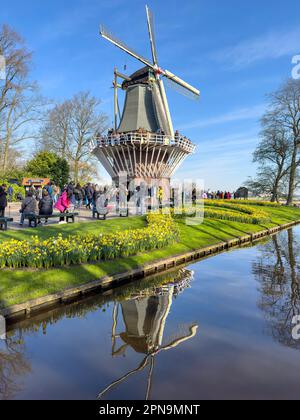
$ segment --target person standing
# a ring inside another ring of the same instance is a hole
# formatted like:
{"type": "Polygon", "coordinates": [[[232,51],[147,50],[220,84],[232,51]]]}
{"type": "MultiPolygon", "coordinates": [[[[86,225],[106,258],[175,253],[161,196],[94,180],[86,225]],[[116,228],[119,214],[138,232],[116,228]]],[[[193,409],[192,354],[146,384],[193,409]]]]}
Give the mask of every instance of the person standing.
{"type": "Polygon", "coordinates": [[[94,190],[91,183],[88,183],[86,187],[86,188],[85,192],[86,190],[87,203],[86,208],[87,208],[91,209],[92,202],[93,200],[93,196],[94,190]]]}
{"type": "Polygon", "coordinates": [[[82,205],[84,196],[83,193],[83,191],[79,183],[78,183],[75,188],[74,190],[75,202],[75,208],[80,209],[82,205]]]}
{"type": "Polygon", "coordinates": [[[0,185],[0,217],[5,217],[5,210],[7,206],[8,202],[7,203],[7,198],[6,185],[2,185],[1,187],[0,185]]]}
{"type": "Polygon", "coordinates": [[[93,218],[95,218],[97,213],[97,202],[100,195],[100,187],[97,185],[96,184],[93,194],[93,201],[92,199],[93,205],[92,210],[93,218]]]}
{"type": "Polygon", "coordinates": [[[56,203],[59,197],[60,191],[60,189],[58,185],[54,184],[52,188],[52,192],[53,198],[54,203],[56,203]]]}
{"type": "Polygon", "coordinates": [[[10,202],[14,201],[13,200],[13,195],[14,191],[12,186],[10,185],[8,188],[9,203],[10,202]]]}

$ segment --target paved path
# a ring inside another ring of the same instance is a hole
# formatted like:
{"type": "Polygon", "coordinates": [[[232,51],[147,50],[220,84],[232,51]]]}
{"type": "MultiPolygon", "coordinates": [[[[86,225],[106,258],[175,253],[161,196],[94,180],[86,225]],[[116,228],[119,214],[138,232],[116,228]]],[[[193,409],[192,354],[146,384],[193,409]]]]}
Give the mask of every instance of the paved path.
{"type": "MultiPolygon", "coordinates": [[[[11,217],[15,220],[14,221],[13,223],[9,223],[9,229],[16,229],[14,230],[24,229],[28,228],[28,221],[25,221],[24,225],[23,227],[19,225],[20,217],[21,216],[19,212],[21,205],[20,203],[9,203],[5,213],[6,217],[11,217]]],[[[92,211],[88,210],[84,207],[83,206],[80,210],[76,210],[74,211],[79,212],[79,216],[76,219],[77,222],[90,222],[94,220],[96,220],[92,218],[92,211]]],[[[49,219],[49,221],[47,225],[43,224],[43,226],[51,225],[55,224],[59,224],[57,219],[49,219]]]]}

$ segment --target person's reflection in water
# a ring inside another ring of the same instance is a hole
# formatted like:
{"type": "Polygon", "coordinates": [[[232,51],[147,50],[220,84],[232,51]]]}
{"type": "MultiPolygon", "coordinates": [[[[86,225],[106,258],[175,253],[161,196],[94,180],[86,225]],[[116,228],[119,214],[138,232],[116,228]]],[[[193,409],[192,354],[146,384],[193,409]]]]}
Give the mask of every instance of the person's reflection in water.
{"type": "Polygon", "coordinates": [[[185,341],[190,339],[196,335],[198,325],[192,324],[184,326],[176,337],[163,344],[163,339],[166,322],[172,304],[173,298],[177,296],[187,287],[189,287],[193,274],[190,270],[180,270],[176,281],[154,289],[147,289],[135,296],[130,296],[130,298],[120,304],[122,311],[123,320],[126,328],[125,332],[118,334],[116,332],[118,321],[119,305],[115,303],[113,314],[112,343],[112,356],[123,355],[129,345],[135,351],[146,355],[139,366],[112,383],[101,392],[99,393],[98,398],[102,398],[106,392],[124,381],[132,375],[143,370],[149,365],[149,369],[146,394],[145,400],[149,399],[151,388],[155,357],[160,351],[165,351],[173,348],[185,341]],[[124,344],[116,350],[116,342],[117,338],[121,338],[124,344]]]}
{"type": "Polygon", "coordinates": [[[300,341],[293,340],[292,331],[294,327],[293,318],[300,314],[300,292],[299,283],[300,275],[299,271],[300,261],[300,244],[294,237],[294,231],[291,229],[272,237],[269,243],[263,246],[260,260],[253,263],[253,272],[260,285],[261,299],[258,305],[264,312],[270,328],[270,332],[274,339],[282,344],[295,348],[300,348],[300,341]]]}

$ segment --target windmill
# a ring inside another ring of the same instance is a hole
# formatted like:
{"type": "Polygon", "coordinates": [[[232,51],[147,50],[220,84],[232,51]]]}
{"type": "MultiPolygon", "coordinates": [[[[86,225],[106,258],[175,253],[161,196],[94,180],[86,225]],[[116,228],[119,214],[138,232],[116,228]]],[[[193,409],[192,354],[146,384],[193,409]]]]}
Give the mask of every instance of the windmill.
{"type": "Polygon", "coordinates": [[[163,80],[177,88],[183,93],[198,99],[201,92],[171,72],[163,69],[158,64],[156,46],[154,33],[153,16],[150,10],[146,5],[147,20],[152,56],[152,60],[148,60],[135,52],[124,43],[116,38],[101,25],[100,35],[107,40],[143,64],[144,66],[130,76],[124,74],[115,69],[114,74],[114,129],[110,129],[108,135],[95,137],[92,147],[92,151],[98,158],[113,180],[117,181],[120,173],[127,173],[129,180],[138,184],[144,182],[149,185],[153,181],[158,181],[165,190],[169,190],[170,180],[175,171],[185,158],[194,152],[196,146],[186,137],[174,130],[163,80]],[[122,115],[120,113],[118,99],[118,88],[126,92],[124,107],[122,115]],[[123,83],[118,83],[121,78],[123,83]]]}

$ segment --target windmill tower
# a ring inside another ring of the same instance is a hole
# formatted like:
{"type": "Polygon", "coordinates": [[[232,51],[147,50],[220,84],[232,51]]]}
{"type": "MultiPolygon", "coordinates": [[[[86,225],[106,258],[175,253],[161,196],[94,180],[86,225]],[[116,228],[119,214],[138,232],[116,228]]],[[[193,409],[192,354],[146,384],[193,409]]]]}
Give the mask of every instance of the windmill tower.
{"type": "Polygon", "coordinates": [[[196,146],[186,137],[174,130],[164,86],[163,78],[183,93],[197,98],[201,95],[198,90],[169,71],[159,67],[157,57],[152,14],[150,10],[146,5],[147,20],[152,54],[152,61],[145,58],[136,53],[125,44],[113,36],[102,26],[100,32],[101,36],[145,65],[130,76],[126,76],[115,69],[114,74],[114,115],[115,125],[114,130],[110,130],[106,136],[96,136],[92,146],[92,151],[98,158],[113,180],[117,181],[120,173],[127,173],[128,179],[138,185],[143,182],[149,185],[154,181],[158,182],[165,190],[169,190],[170,180],[175,171],[184,160],[188,156],[194,152],[196,146]],[[118,91],[121,87],[126,93],[125,102],[122,115],[120,115],[118,100],[118,91]],[[118,83],[121,77],[123,83],[118,83]]]}

